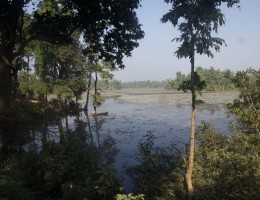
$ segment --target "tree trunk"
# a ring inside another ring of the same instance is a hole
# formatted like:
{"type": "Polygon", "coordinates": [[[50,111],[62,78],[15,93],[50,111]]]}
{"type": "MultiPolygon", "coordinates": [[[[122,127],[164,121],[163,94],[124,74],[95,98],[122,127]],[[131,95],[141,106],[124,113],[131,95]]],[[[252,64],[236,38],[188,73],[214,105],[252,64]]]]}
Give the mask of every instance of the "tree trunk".
{"type": "Polygon", "coordinates": [[[4,61],[0,60],[0,113],[5,111],[9,107],[11,100],[11,89],[12,85],[11,76],[11,67],[7,65],[4,61]]]}
{"type": "Polygon", "coordinates": [[[75,99],[75,104],[77,105],[75,105],[77,109],[78,107],[78,99],[79,99],[77,95],[75,99]]]}
{"type": "Polygon", "coordinates": [[[87,111],[88,109],[89,97],[91,82],[91,77],[92,79],[91,75],[91,73],[88,78],[89,78],[88,82],[87,91],[86,103],[84,109],[85,110],[87,111]]]}
{"type": "Polygon", "coordinates": [[[60,135],[60,144],[62,144],[65,140],[66,131],[64,127],[63,129],[63,125],[62,120],[60,117],[58,120],[58,128],[60,135]]]}
{"type": "Polygon", "coordinates": [[[194,48],[192,54],[190,61],[191,63],[191,84],[192,102],[191,123],[191,129],[189,145],[189,151],[188,164],[187,169],[186,178],[188,193],[188,199],[191,200],[193,199],[193,191],[192,176],[194,160],[194,148],[195,130],[195,106],[196,102],[195,89],[195,84],[194,61],[195,53],[194,48]]]}
{"type": "Polygon", "coordinates": [[[93,103],[94,111],[96,114],[97,100],[97,80],[98,82],[97,72],[95,72],[95,78],[94,91],[95,89],[94,94],[94,99],[93,103]]]}
{"type": "Polygon", "coordinates": [[[14,58],[14,54],[13,53],[15,45],[17,27],[18,25],[19,19],[23,14],[24,10],[23,12],[24,1],[20,0],[18,1],[12,1],[11,5],[10,6],[10,10],[7,15],[0,20],[1,26],[1,36],[3,39],[3,43],[1,43],[0,52],[0,112],[4,112],[5,111],[9,108],[11,100],[12,92],[12,76],[11,72],[12,62],[14,58]]]}

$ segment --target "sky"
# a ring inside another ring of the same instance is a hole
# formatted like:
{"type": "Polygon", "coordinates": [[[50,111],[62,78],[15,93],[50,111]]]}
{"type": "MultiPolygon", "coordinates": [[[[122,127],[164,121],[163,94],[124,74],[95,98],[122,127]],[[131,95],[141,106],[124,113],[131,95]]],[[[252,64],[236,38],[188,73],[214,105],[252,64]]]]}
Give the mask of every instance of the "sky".
{"type": "MultiPolygon", "coordinates": [[[[145,33],[145,38],[139,41],[139,47],[132,51],[132,57],[128,57],[124,58],[125,69],[114,72],[114,78],[123,82],[133,81],[148,80],[159,81],[174,78],[177,71],[180,71],[186,74],[190,72],[190,63],[188,59],[178,59],[174,53],[180,44],[176,42],[171,42],[173,38],[179,37],[180,32],[169,23],[161,23],[160,20],[165,13],[169,10],[171,4],[167,4],[162,0],[141,0],[141,6],[137,11],[137,16],[142,27],[145,33]]],[[[235,7],[231,8],[222,7],[222,11],[225,15],[226,21],[225,25],[219,28],[217,36],[225,40],[227,46],[221,46],[220,52],[214,52],[214,59],[210,58],[204,55],[196,55],[195,62],[195,66],[201,66],[204,68],[209,68],[212,66],[216,69],[224,70],[225,69],[230,69],[233,71],[245,70],[250,67],[260,69],[260,0],[240,0],[241,9],[235,7]]]]}

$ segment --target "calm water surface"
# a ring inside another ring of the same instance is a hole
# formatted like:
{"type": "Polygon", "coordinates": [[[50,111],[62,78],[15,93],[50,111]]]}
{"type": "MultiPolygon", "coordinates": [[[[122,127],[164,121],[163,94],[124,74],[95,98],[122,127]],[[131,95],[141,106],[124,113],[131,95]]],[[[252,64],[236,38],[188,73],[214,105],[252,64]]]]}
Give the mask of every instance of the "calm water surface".
{"type": "MultiPolygon", "coordinates": [[[[137,147],[139,142],[144,140],[144,136],[150,131],[156,138],[155,144],[162,147],[167,146],[173,142],[177,147],[182,148],[188,141],[190,129],[190,121],[191,107],[189,101],[189,96],[185,95],[186,101],[170,100],[169,96],[162,94],[160,95],[142,95],[141,99],[139,95],[132,95],[107,99],[105,103],[98,107],[98,112],[109,111],[109,116],[99,116],[95,118],[93,116],[89,116],[89,120],[95,144],[100,144],[109,137],[114,138],[116,146],[119,151],[116,156],[114,165],[115,165],[119,177],[124,177],[124,183],[127,191],[131,191],[131,185],[129,177],[125,176],[124,168],[138,163],[135,160],[135,156],[138,151],[137,147]],[[98,124],[98,130],[96,125],[96,124],[98,124]]],[[[228,134],[228,124],[230,120],[226,116],[226,105],[219,103],[215,104],[209,103],[197,106],[196,122],[197,126],[202,120],[210,123],[216,128],[222,132],[228,134]]],[[[83,113],[81,120],[87,120],[86,116],[83,113]]],[[[71,120],[71,127],[72,125],[73,120],[71,120]]]]}

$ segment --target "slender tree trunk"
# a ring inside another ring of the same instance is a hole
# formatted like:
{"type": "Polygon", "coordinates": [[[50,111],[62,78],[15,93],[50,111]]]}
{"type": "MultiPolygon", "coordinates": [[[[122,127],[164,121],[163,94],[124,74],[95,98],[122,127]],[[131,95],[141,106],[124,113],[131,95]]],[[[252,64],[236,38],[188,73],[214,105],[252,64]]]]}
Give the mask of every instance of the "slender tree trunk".
{"type": "Polygon", "coordinates": [[[191,84],[192,102],[191,123],[191,129],[189,145],[189,151],[188,164],[187,169],[186,178],[188,193],[188,199],[191,200],[193,199],[193,189],[192,178],[194,159],[194,148],[195,130],[195,106],[196,102],[195,89],[195,77],[194,68],[195,53],[194,48],[192,54],[190,61],[191,63],[191,84]]]}
{"type": "Polygon", "coordinates": [[[75,104],[76,108],[78,108],[78,97],[76,95],[75,102],[76,106],[75,104]]]}
{"type": "Polygon", "coordinates": [[[88,81],[87,92],[86,103],[84,109],[85,110],[87,111],[88,110],[89,96],[90,92],[91,80],[91,73],[88,78],[89,78],[88,81]]]}
{"type": "Polygon", "coordinates": [[[62,144],[65,140],[66,131],[65,128],[63,128],[62,118],[59,118],[58,121],[58,128],[60,135],[60,143],[62,144]]]}
{"type": "MultiPolygon", "coordinates": [[[[26,74],[26,79],[28,85],[29,79],[29,56],[27,59],[27,63],[26,74]]],[[[28,91],[27,91],[25,95],[26,95],[26,100],[28,103],[30,96],[30,95],[28,91]]]]}
{"type": "Polygon", "coordinates": [[[94,94],[94,99],[93,103],[94,111],[96,114],[97,100],[97,80],[98,82],[97,72],[95,72],[95,78],[94,91],[95,89],[94,94]]]}

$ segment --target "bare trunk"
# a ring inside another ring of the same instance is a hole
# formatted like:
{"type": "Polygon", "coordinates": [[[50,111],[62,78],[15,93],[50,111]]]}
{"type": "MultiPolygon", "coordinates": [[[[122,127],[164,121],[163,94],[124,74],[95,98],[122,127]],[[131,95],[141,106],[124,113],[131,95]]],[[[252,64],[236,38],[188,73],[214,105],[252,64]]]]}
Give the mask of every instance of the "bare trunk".
{"type": "Polygon", "coordinates": [[[66,131],[64,127],[63,129],[63,125],[61,117],[59,120],[58,118],[58,128],[60,135],[60,143],[62,144],[65,140],[66,131]]]}
{"type": "Polygon", "coordinates": [[[91,82],[91,75],[90,73],[89,77],[87,91],[86,103],[84,109],[85,110],[87,111],[88,109],[89,97],[91,82]]]}
{"type": "Polygon", "coordinates": [[[186,180],[188,192],[188,199],[191,200],[193,199],[193,189],[192,178],[194,159],[194,148],[195,130],[195,106],[196,102],[195,89],[195,82],[194,63],[194,56],[195,58],[194,49],[193,51],[190,62],[191,62],[191,84],[192,102],[191,123],[191,129],[189,145],[189,153],[187,171],[186,176],[186,180]]]}
{"type": "Polygon", "coordinates": [[[95,72],[95,81],[94,88],[95,92],[94,93],[94,99],[93,103],[94,111],[96,114],[97,100],[97,83],[98,77],[97,76],[97,72],[95,72]]]}
{"type": "Polygon", "coordinates": [[[11,76],[11,67],[6,65],[6,63],[0,60],[0,112],[4,112],[9,107],[11,100],[11,83],[12,85],[11,76]]]}

